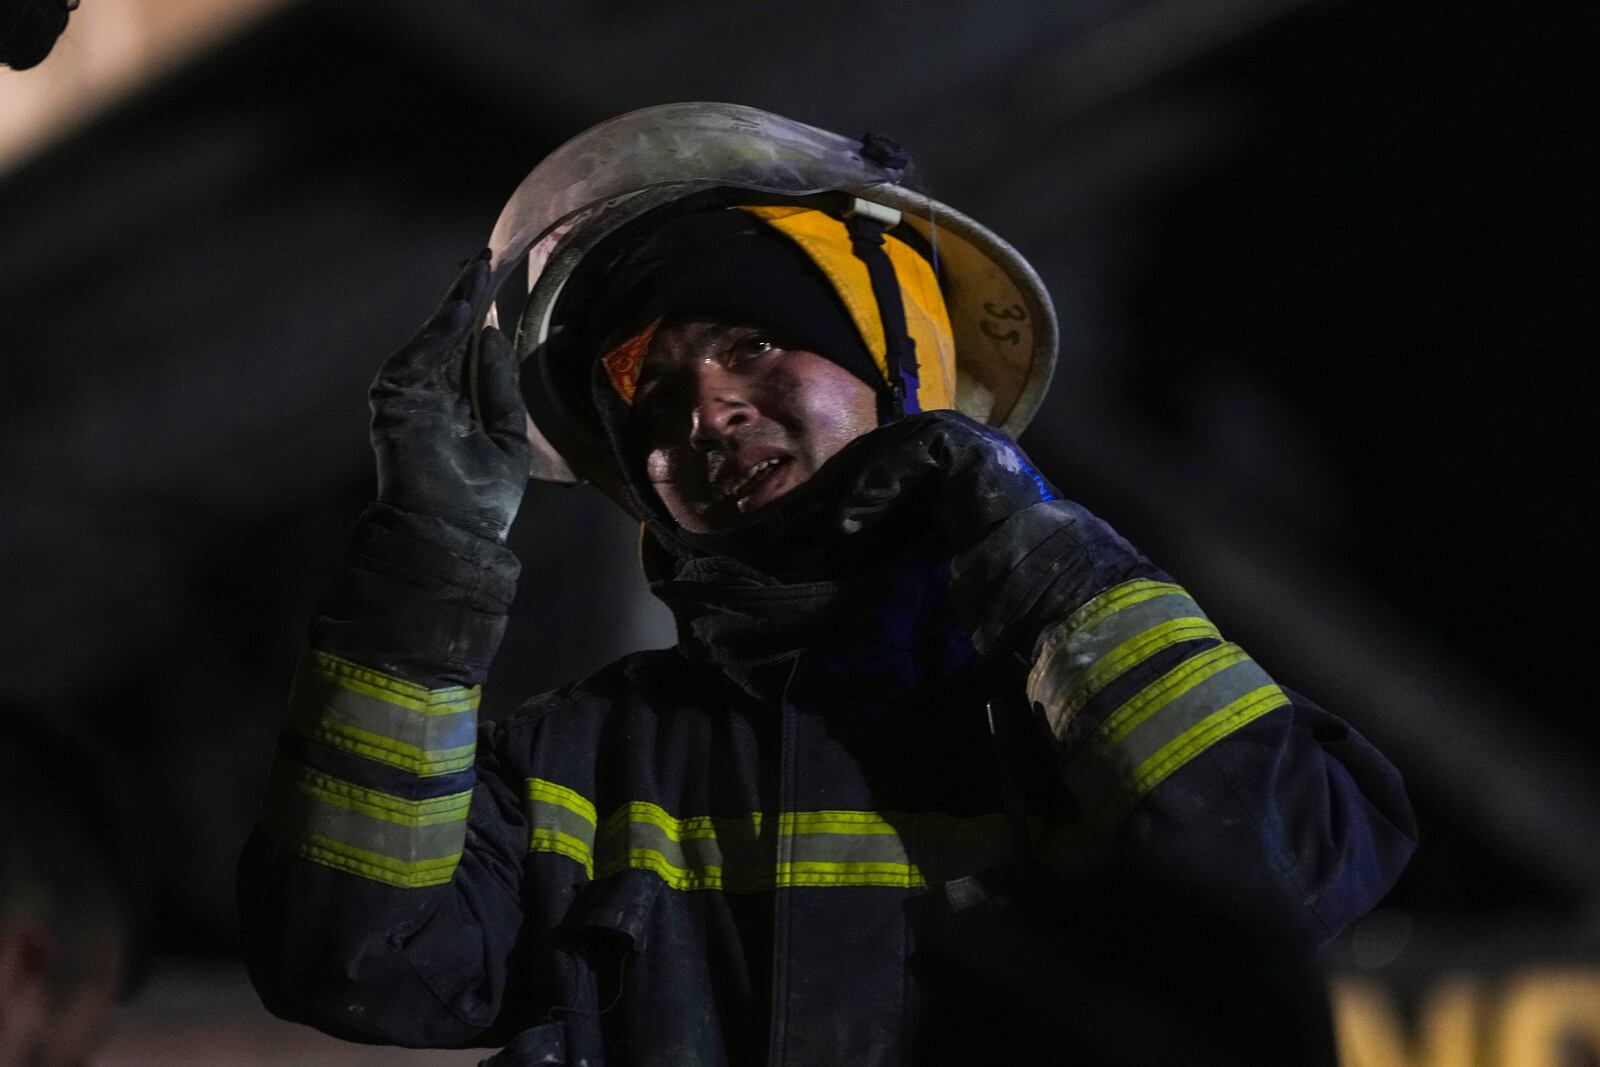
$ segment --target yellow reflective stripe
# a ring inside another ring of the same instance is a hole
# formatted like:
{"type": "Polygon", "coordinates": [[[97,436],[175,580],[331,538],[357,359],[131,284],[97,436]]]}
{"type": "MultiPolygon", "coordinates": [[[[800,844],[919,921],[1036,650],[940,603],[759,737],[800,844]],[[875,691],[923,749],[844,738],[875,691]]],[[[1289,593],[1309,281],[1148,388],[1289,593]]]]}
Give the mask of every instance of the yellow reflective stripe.
{"type": "Polygon", "coordinates": [[[1186,591],[1176,584],[1146,579],[1137,579],[1119,584],[1091,599],[1074,612],[1061,626],[1068,633],[1097,626],[1111,616],[1132,606],[1161,596],[1176,595],[1187,597],[1186,591]]]}
{"type": "Polygon", "coordinates": [[[781,813],[779,821],[781,834],[877,834],[902,835],[909,832],[933,832],[945,836],[988,831],[999,816],[990,814],[972,817],[955,816],[942,813],[911,814],[848,810],[820,810],[781,813]]]}
{"type": "Polygon", "coordinates": [[[1117,646],[1090,667],[1085,673],[1082,688],[1096,692],[1108,681],[1158,651],[1184,641],[1207,637],[1221,638],[1212,622],[1203,617],[1188,616],[1169,620],[1159,624],[1117,646]]]}
{"type": "Polygon", "coordinates": [[[1202,617],[1182,617],[1164,622],[1122,643],[1084,670],[1062,704],[1062,714],[1070,718],[1112,681],[1134,666],[1158,652],[1186,641],[1209,638],[1220,640],[1220,633],[1210,621],[1202,617]]]}
{"type": "Polygon", "coordinates": [[[658,828],[672,841],[715,839],[721,836],[730,837],[753,838],[760,834],[761,813],[751,813],[732,816],[710,816],[674,817],[658,805],[643,801],[632,801],[615,810],[600,827],[600,834],[604,836],[614,833],[626,823],[640,823],[658,828]]]}
{"type": "Polygon", "coordinates": [[[463,770],[472,766],[475,754],[475,743],[449,748],[430,751],[344,723],[323,721],[303,730],[313,740],[424,777],[436,776],[463,770]]]}
{"type": "Polygon", "coordinates": [[[422,827],[467,819],[472,795],[471,790],[420,800],[409,800],[362,787],[296,764],[284,772],[298,786],[323,803],[406,827],[422,827]]]}
{"type": "Polygon", "coordinates": [[[631,801],[618,806],[597,824],[592,821],[593,804],[568,787],[540,779],[529,779],[530,851],[561,855],[582,865],[589,877],[609,877],[627,869],[651,870],[674,889],[749,892],[781,886],[921,886],[936,871],[941,880],[974,873],[1003,861],[1011,845],[1003,814],[961,817],[932,813],[914,815],[850,810],[788,812],[769,822],[758,812],[677,817],[651,801],[631,801]]]}
{"type": "Polygon", "coordinates": [[[785,887],[873,886],[905,888],[921,888],[927,884],[919,868],[911,863],[844,863],[795,861],[779,864],[776,874],[777,885],[785,887]]]}
{"type": "Polygon", "coordinates": [[[312,835],[293,847],[298,854],[313,862],[398,888],[424,888],[449,882],[460,860],[461,852],[444,857],[407,861],[399,860],[312,835]]]}
{"type": "MultiPolygon", "coordinates": [[[[895,827],[883,813],[863,811],[823,811],[780,813],[780,834],[789,835],[814,834],[899,834],[895,827]]],[[[900,820],[933,818],[938,816],[922,816],[918,817],[896,816],[900,820]]]]}
{"type": "Polygon", "coordinates": [[[1271,711],[1291,703],[1286,695],[1275,683],[1256,689],[1219,709],[1165,745],[1140,764],[1130,780],[1129,787],[1134,796],[1142,796],[1179,768],[1212,744],[1250,722],[1271,711]]]}
{"type": "Polygon", "coordinates": [[[1275,709],[1290,704],[1289,698],[1255,662],[1235,645],[1223,644],[1195,655],[1156,680],[1114,712],[1069,760],[1064,769],[1066,782],[1085,809],[1103,820],[1119,818],[1139,799],[1184,764],[1237,729],[1275,709]]]}
{"type": "Polygon", "coordinates": [[[654,871],[676,888],[725,888],[745,890],[771,884],[773,839],[760,837],[761,820],[758,813],[724,816],[673,817],[651,802],[633,801],[618,808],[602,822],[596,846],[597,868],[603,877],[633,866],[654,871]]]}
{"type": "Polygon", "coordinates": [[[1237,663],[1248,659],[1247,654],[1236,644],[1225,643],[1208,649],[1185,661],[1165,674],[1121,706],[1098,726],[1090,743],[1099,747],[1109,747],[1116,744],[1157,711],[1214,675],[1237,663]]]}
{"type": "Polygon", "coordinates": [[[878,887],[921,888],[928,883],[914,863],[878,863],[786,862],[765,870],[746,872],[731,877],[722,867],[710,866],[687,868],[678,866],[658,850],[637,848],[629,850],[623,860],[600,872],[603,878],[630,868],[650,871],[660,876],[670,888],[682,891],[713,889],[734,892],[757,892],[774,888],[803,887],[878,887]]]}
{"type": "Polygon", "coordinates": [[[1029,699],[1042,708],[1053,734],[1070,752],[1062,770],[1068,786],[1097,822],[1116,816],[1185,763],[1233,731],[1290,700],[1236,644],[1222,642],[1220,633],[1182,588],[1169,582],[1140,579],[1119,584],[1091,599],[1047,634],[1026,685],[1029,699]],[[1219,642],[1187,657],[1129,697],[1080,738],[1071,723],[1091,700],[1162,651],[1194,641],[1219,642]]]}
{"type": "Polygon", "coordinates": [[[1203,639],[1220,640],[1220,634],[1184,590],[1173,583],[1139,579],[1119,584],[1097,595],[1047,632],[1025,686],[1029,702],[1041,708],[1056,740],[1071,743],[1069,728],[1082,708],[1121,675],[1162,650],[1187,641],[1203,639]]]}
{"type": "Polygon", "coordinates": [[[481,697],[481,687],[466,687],[456,686],[431,690],[330,654],[313,649],[310,653],[311,661],[324,680],[343,689],[426,715],[445,715],[478,709],[481,697]]]}
{"type": "Polygon", "coordinates": [[[580,817],[592,827],[597,823],[596,810],[592,802],[571,788],[551,781],[537,778],[531,778],[526,781],[528,799],[535,804],[541,803],[554,805],[580,817]]]}
{"type": "Polygon", "coordinates": [[[594,846],[596,831],[596,811],[592,802],[572,788],[550,780],[531,778],[526,780],[529,825],[529,851],[560,855],[579,863],[588,877],[594,877],[594,846]]]}
{"type": "Polygon", "coordinates": [[[431,690],[318,650],[308,650],[294,684],[289,720],[290,728],[306,738],[415,774],[431,777],[464,769],[472,765],[476,741],[476,714],[481,690],[456,686],[431,690]]]}
{"type": "Polygon", "coordinates": [[[757,872],[754,881],[730,885],[725,882],[722,866],[704,865],[691,868],[680,866],[660,850],[645,848],[633,848],[620,855],[600,873],[603,878],[629,868],[647,870],[659,875],[670,888],[686,891],[706,889],[721,889],[753,891],[769,887],[771,883],[771,873],[765,874],[765,884],[761,884],[762,874],[757,872]]]}
{"type": "Polygon", "coordinates": [[[397,886],[412,887],[447,880],[462,852],[472,794],[470,790],[433,798],[414,800],[389,794],[336,778],[281,754],[273,766],[262,817],[264,830],[291,850],[324,865],[397,886]]]}
{"type": "Polygon", "coordinates": [[[545,827],[535,827],[530,830],[530,851],[555,853],[576,861],[582,865],[587,876],[592,878],[594,873],[592,847],[590,842],[556,829],[545,827]]]}

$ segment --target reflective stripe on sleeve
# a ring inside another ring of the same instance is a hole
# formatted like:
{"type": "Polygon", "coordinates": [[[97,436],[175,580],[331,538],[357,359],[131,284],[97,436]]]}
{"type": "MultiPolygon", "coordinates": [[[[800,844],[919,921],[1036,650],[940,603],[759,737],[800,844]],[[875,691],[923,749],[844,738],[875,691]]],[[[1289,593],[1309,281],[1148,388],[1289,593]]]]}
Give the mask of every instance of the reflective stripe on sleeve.
{"type": "Polygon", "coordinates": [[[1041,707],[1054,736],[1063,742],[1073,720],[1085,705],[1117,678],[1162,650],[1184,642],[1203,639],[1221,640],[1216,628],[1181,587],[1170,583],[1143,579],[1123,583],[1096,596],[1049,632],[1026,684],[1029,701],[1041,707]]]}
{"type": "Polygon", "coordinates": [[[472,791],[468,790],[433,798],[412,800],[365,788],[302,765],[281,753],[271,772],[262,825],[280,843],[314,862],[399,888],[417,888],[449,882],[462,855],[472,791]]]}
{"type": "Polygon", "coordinates": [[[530,851],[545,852],[562,855],[582,865],[587,876],[593,877],[593,854],[596,825],[596,813],[592,803],[574,790],[554,782],[534,778],[527,780],[527,808],[530,827],[530,851]]]}
{"type": "Polygon", "coordinates": [[[999,814],[960,818],[939,814],[903,814],[860,811],[816,811],[784,813],[775,823],[757,812],[725,816],[674,816],[655,803],[634,800],[617,808],[596,824],[591,803],[567,788],[537,778],[528,781],[531,851],[560,854],[582,865],[589,877],[609,877],[629,868],[653,871],[674,889],[755,892],[779,887],[864,886],[916,887],[960,877],[1000,864],[1009,856],[1010,839],[1004,817],[999,814]]]}
{"type": "Polygon", "coordinates": [[[311,740],[424,777],[453,773],[471,767],[475,753],[476,712],[480,699],[480,687],[452,687],[430,690],[323,652],[310,650],[297,675],[290,707],[289,727],[311,740]]]}
{"type": "Polygon", "coordinates": [[[1251,721],[1290,702],[1279,686],[1235,644],[1223,643],[1189,657],[1140,690],[1100,723],[1066,765],[1065,781],[1086,810],[1121,810],[1132,804],[1200,752],[1251,721]]]}

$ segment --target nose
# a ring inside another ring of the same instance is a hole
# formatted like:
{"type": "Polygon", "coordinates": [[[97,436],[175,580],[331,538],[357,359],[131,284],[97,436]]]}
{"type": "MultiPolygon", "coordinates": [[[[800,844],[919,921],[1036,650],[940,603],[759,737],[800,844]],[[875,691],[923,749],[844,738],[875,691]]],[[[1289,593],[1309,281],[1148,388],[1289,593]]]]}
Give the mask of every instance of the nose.
{"type": "Polygon", "coordinates": [[[698,363],[691,386],[692,395],[690,444],[701,451],[709,451],[724,444],[754,417],[754,410],[737,375],[731,374],[714,360],[698,363]]]}

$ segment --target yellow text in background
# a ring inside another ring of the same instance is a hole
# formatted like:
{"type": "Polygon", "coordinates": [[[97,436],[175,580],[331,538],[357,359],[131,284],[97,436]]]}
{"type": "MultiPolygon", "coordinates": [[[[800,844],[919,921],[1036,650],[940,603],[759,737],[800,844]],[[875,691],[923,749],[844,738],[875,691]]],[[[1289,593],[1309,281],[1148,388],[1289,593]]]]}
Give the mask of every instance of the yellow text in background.
{"type": "Polygon", "coordinates": [[[1335,979],[1332,989],[1341,1067],[1562,1067],[1600,1062],[1600,968],[1545,966],[1513,972],[1495,980],[1468,973],[1442,975],[1427,988],[1409,1021],[1397,996],[1375,981],[1357,978],[1335,979]]]}

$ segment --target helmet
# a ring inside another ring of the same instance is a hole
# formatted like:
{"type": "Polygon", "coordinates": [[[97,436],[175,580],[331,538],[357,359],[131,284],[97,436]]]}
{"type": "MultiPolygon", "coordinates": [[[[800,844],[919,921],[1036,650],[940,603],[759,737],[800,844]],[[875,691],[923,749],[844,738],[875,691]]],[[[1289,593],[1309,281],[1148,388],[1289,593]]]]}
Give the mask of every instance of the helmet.
{"type": "Polygon", "coordinates": [[[824,202],[839,214],[864,214],[888,226],[904,222],[921,234],[935,258],[956,344],[956,409],[1014,436],[1027,426],[1045,395],[1056,357],[1057,327],[1052,301],[1033,269],[1008,243],[960,213],[902,184],[905,161],[889,142],[869,136],[857,141],[750,107],[702,102],[661,105],[630,112],[592,127],[565,143],[541,161],[512,194],[490,236],[492,296],[525,257],[529,292],[516,328],[515,349],[521,362],[533,455],[530,477],[565,483],[589,480],[623,503],[621,477],[587,390],[572,388],[572,376],[553,367],[552,322],[564,289],[586,256],[606,239],[645,215],[720,190],[757,203],[824,202]]]}

